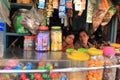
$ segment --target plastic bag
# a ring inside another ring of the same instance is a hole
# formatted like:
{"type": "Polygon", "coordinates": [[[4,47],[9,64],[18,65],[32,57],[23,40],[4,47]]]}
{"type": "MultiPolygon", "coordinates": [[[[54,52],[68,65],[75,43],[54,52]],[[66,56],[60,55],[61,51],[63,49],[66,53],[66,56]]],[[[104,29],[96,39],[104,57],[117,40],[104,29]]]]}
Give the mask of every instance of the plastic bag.
{"type": "Polygon", "coordinates": [[[33,7],[30,11],[26,12],[22,19],[21,18],[20,23],[24,25],[24,27],[28,29],[32,34],[36,34],[37,32],[38,26],[41,24],[42,20],[41,16],[39,15],[37,11],[36,11],[33,7]]]}
{"type": "Polygon", "coordinates": [[[115,14],[116,10],[115,8],[110,1],[108,1],[110,6],[109,10],[108,11],[103,19],[101,24],[102,26],[106,26],[109,22],[114,14],[115,14]]]}
{"type": "Polygon", "coordinates": [[[12,17],[13,21],[14,28],[16,33],[29,33],[29,31],[22,25],[20,21],[23,17],[27,11],[30,11],[26,9],[20,9],[18,10],[14,13],[12,17]]]}
{"type": "Polygon", "coordinates": [[[93,27],[96,31],[96,28],[98,28],[102,21],[109,8],[108,1],[106,0],[98,0],[97,4],[98,4],[95,8],[94,12],[93,13],[93,27]]]}

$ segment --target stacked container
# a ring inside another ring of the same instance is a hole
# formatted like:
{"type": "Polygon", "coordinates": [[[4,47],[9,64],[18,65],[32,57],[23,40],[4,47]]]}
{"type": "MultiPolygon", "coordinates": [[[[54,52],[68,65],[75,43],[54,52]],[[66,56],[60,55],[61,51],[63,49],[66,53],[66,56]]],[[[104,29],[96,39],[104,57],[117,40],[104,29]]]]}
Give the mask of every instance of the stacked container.
{"type": "MultiPolygon", "coordinates": [[[[116,79],[114,80],[120,80],[120,67],[118,67],[116,73],[116,79]]],[[[118,65],[120,65],[120,54],[116,54],[117,62],[118,65]]]]}
{"type": "MultiPolygon", "coordinates": [[[[102,52],[103,54],[102,50],[99,50],[95,48],[90,48],[89,50],[88,48],[88,52],[90,55],[90,59],[88,61],[88,67],[102,67],[103,65],[103,59],[102,52]]],[[[103,69],[97,69],[95,70],[91,70],[87,71],[87,80],[102,80],[103,69]]],[[[108,80],[110,79],[105,79],[108,80]]]]}
{"type": "MultiPolygon", "coordinates": [[[[104,64],[105,66],[109,66],[116,65],[117,60],[115,56],[113,55],[115,54],[114,49],[108,46],[103,48],[104,60],[104,64]]],[[[103,79],[101,80],[115,80],[116,74],[116,67],[114,68],[104,68],[103,77],[103,79]]]]}
{"type": "MultiPolygon", "coordinates": [[[[85,52],[87,51],[83,51],[83,49],[81,50],[80,48],[78,52],[78,50],[67,49],[66,52],[67,50],[66,55],[67,53],[67,58],[70,59],[71,63],[71,65],[70,63],[71,67],[87,67],[87,63],[89,58],[89,55],[85,52]]],[[[78,71],[74,72],[75,71],[68,73],[67,78],[68,76],[68,80],[86,80],[86,71],[78,71]]]]}

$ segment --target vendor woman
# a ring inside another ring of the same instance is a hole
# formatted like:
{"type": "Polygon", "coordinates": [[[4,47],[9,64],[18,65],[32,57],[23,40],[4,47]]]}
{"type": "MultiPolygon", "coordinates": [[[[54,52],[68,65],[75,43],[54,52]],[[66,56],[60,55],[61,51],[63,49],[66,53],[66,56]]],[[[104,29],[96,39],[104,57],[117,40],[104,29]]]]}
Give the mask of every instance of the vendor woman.
{"type": "Polygon", "coordinates": [[[63,35],[63,37],[62,50],[64,52],[65,52],[67,48],[74,48],[74,41],[75,35],[71,32],[69,31],[67,32],[63,35]]]}
{"type": "Polygon", "coordinates": [[[88,48],[95,47],[87,40],[89,40],[89,36],[86,30],[80,30],[78,33],[78,38],[76,42],[75,43],[75,49],[82,48],[88,48]]]}

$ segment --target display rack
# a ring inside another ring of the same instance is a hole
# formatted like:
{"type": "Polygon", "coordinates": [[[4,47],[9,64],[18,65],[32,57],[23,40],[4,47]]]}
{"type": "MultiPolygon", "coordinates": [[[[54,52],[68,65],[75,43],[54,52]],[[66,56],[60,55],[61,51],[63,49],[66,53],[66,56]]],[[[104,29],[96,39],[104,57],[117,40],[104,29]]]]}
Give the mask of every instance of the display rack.
{"type": "MultiPolygon", "coordinates": [[[[83,62],[84,63],[87,61],[82,61],[70,60],[68,59],[65,53],[61,52],[40,52],[39,55],[42,55],[38,58],[36,58],[37,54],[36,53],[37,51],[32,52],[34,53],[26,53],[25,55],[24,51],[21,51],[21,53],[19,54],[16,53],[12,54],[12,51],[8,51],[9,53],[10,54],[6,55],[4,59],[0,59],[0,62],[6,63],[7,61],[12,60],[13,57],[15,57],[17,58],[13,60],[17,60],[21,63],[22,62],[26,63],[28,62],[35,63],[44,62],[49,63],[53,63],[51,64],[57,63],[59,67],[48,70],[46,69],[42,70],[34,69],[34,68],[30,70],[0,70],[0,73],[19,73],[17,72],[22,73],[33,73],[38,72],[42,73],[47,72],[76,72],[83,71],[94,70],[108,68],[113,68],[120,67],[120,65],[103,66],[93,67],[87,67],[83,66],[83,62]],[[55,58],[58,57],[58,54],[60,55],[59,58],[55,58]],[[11,53],[11,57],[10,55],[11,53]],[[74,63],[74,67],[73,65],[74,63]]],[[[3,66],[5,66],[5,64],[0,65],[3,66]]],[[[20,50],[18,50],[19,51],[20,53],[20,50]]]]}

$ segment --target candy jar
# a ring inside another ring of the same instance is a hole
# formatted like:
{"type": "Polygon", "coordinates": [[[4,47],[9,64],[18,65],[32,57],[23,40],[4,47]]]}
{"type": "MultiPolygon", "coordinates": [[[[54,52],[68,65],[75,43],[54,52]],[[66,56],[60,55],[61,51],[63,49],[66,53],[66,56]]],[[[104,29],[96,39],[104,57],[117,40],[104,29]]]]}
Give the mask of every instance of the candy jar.
{"type": "Polygon", "coordinates": [[[39,73],[34,73],[34,79],[37,80],[42,80],[42,75],[39,73]]]}
{"type": "Polygon", "coordinates": [[[51,51],[61,51],[62,49],[62,34],[61,27],[59,26],[52,26],[51,31],[51,51]]]}
{"type": "Polygon", "coordinates": [[[59,73],[57,72],[51,72],[50,74],[51,80],[59,80],[59,73]]]}
{"type": "Polygon", "coordinates": [[[113,49],[114,47],[115,53],[120,54],[120,44],[116,43],[111,43],[110,45],[113,49]]]}
{"type": "MultiPolygon", "coordinates": [[[[67,53],[67,57],[71,62],[71,67],[87,67],[87,60],[89,59],[89,55],[86,53],[75,50],[70,51],[72,52],[67,53]]],[[[73,72],[67,73],[67,76],[68,80],[86,80],[86,71],[77,71],[73,72]]]]}
{"type": "Polygon", "coordinates": [[[36,44],[35,42],[36,46],[35,50],[36,49],[38,51],[49,51],[50,49],[50,42],[49,33],[48,28],[49,30],[48,26],[39,26],[38,28],[38,32],[36,40],[36,44]]]}
{"type": "MultiPolygon", "coordinates": [[[[90,59],[88,61],[88,67],[102,67],[103,65],[103,56],[102,55],[103,51],[95,48],[91,48],[87,50],[89,51],[88,52],[90,56],[90,59]]],[[[95,70],[91,70],[87,71],[87,80],[102,80],[103,69],[97,69],[95,70]]]]}
{"type": "Polygon", "coordinates": [[[35,40],[36,36],[24,36],[24,50],[34,50],[35,48],[35,40]]]}
{"type": "MultiPolygon", "coordinates": [[[[104,60],[104,66],[109,66],[116,65],[116,63],[117,61],[115,56],[114,55],[115,53],[113,48],[108,46],[107,46],[103,48],[104,60]]],[[[103,76],[103,80],[115,80],[116,72],[116,68],[104,68],[103,76]],[[111,78],[111,76],[112,76],[112,77],[111,78]]]]}
{"type": "MultiPolygon", "coordinates": [[[[120,80],[120,67],[118,67],[116,73],[116,79],[114,80],[120,80]]],[[[115,54],[115,55],[117,59],[117,64],[120,65],[120,54],[115,54]]]]}
{"type": "Polygon", "coordinates": [[[27,78],[26,74],[25,73],[21,73],[20,76],[21,80],[26,80],[27,78]]]}
{"type": "Polygon", "coordinates": [[[67,77],[65,73],[60,73],[60,79],[58,80],[67,80],[67,77]]]}

